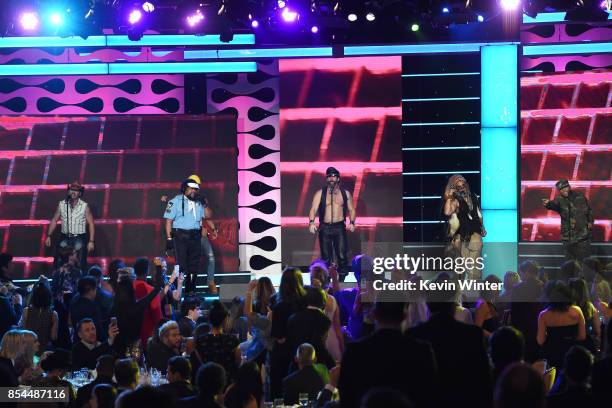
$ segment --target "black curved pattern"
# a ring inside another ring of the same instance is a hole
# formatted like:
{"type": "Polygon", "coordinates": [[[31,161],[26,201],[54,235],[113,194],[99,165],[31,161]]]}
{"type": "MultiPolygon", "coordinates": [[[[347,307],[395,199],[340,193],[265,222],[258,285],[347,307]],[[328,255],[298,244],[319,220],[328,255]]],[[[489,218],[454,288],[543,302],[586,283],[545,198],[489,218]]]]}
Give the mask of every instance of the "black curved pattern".
{"type": "Polygon", "coordinates": [[[259,71],[247,73],[247,79],[249,83],[254,84],[256,85],[266,81],[266,80],[277,77],[278,76],[272,75],[271,75],[263,71],[257,70],[259,71]]]}
{"type": "Polygon", "coordinates": [[[555,26],[551,24],[549,25],[540,25],[534,26],[524,31],[529,32],[544,38],[548,38],[552,37],[555,33],[555,26]]]}
{"type": "Polygon", "coordinates": [[[276,131],[275,130],[274,126],[270,125],[265,125],[250,131],[244,132],[238,132],[241,133],[246,133],[251,134],[260,138],[261,139],[266,140],[270,140],[274,139],[276,131]]]}
{"type": "Polygon", "coordinates": [[[10,78],[0,78],[0,92],[3,93],[8,94],[20,89],[28,87],[36,87],[44,89],[51,93],[56,94],[61,94],[65,89],[65,84],[63,80],[56,78],[37,85],[33,85],[23,84],[14,80],[10,78]]]}
{"type": "Polygon", "coordinates": [[[126,98],[120,97],[114,100],[113,105],[115,110],[120,113],[124,113],[134,109],[141,106],[152,106],[157,107],[169,113],[176,113],[179,109],[180,105],[178,100],[175,98],[167,98],[161,101],[154,104],[142,104],[138,103],[126,98]]]}
{"type": "Polygon", "coordinates": [[[218,74],[211,77],[214,78],[214,79],[227,85],[231,85],[235,84],[238,80],[238,74],[236,73],[224,73],[222,74],[218,74]]]}
{"type": "Polygon", "coordinates": [[[253,270],[261,270],[275,264],[279,264],[281,262],[273,261],[260,255],[255,255],[250,258],[249,262],[250,266],[253,270]]]}
{"type": "Polygon", "coordinates": [[[26,110],[27,104],[25,99],[21,97],[16,97],[10,99],[6,101],[0,102],[0,106],[2,106],[14,112],[19,113],[23,112],[26,110]]]}
{"type": "Polygon", "coordinates": [[[259,181],[254,181],[249,184],[249,193],[254,196],[260,196],[265,194],[276,189],[280,189],[277,187],[273,187],[259,181]]]}
{"type": "Polygon", "coordinates": [[[94,82],[90,80],[81,78],[75,82],[75,89],[78,93],[82,94],[86,94],[94,91],[100,88],[107,87],[112,87],[120,89],[128,93],[132,94],[136,94],[140,92],[142,88],[142,85],[140,81],[136,79],[130,79],[120,83],[116,85],[101,85],[94,82]]]}
{"type": "Polygon", "coordinates": [[[102,111],[104,106],[104,103],[102,99],[96,97],[88,99],[77,104],[64,104],[47,97],[42,97],[37,100],[37,106],[38,110],[44,113],[50,112],[58,108],[66,106],[77,106],[82,108],[90,112],[94,113],[98,113],[102,111]]]}
{"type": "Polygon", "coordinates": [[[213,102],[220,104],[226,102],[230,99],[240,96],[252,97],[262,102],[268,103],[273,101],[275,97],[275,93],[273,89],[269,87],[265,87],[254,92],[246,94],[236,94],[226,89],[221,88],[217,88],[212,91],[211,96],[213,102]]]}
{"type": "Polygon", "coordinates": [[[260,144],[253,144],[249,147],[248,151],[249,155],[252,159],[261,159],[266,156],[273,153],[278,152],[279,152],[279,150],[275,150],[267,148],[267,147],[260,144]]]}
{"type": "Polygon", "coordinates": [[[167,81],[160,79],[155,79],[151,84],[151,89],[153,93],[158,94],[164,94],[170,91],[181,87],[173,84],[167,81]]]}
{"type": "Polygon", "coordinates": [[[276,210],[277,207],[275,201],[270,199],[266,199],[253,205],[247,206],[239,206],[239,208],[252,208],[258,211],[268,215],[273,214],[276,210]]]}
{"type": "Polygon", "coordinates": [[[249,230],[254,233],[261,233],[266,231],[272,228],[280,226],[281,225],[275,224],[269,223],[269,222],[259,218],[253,218],[249,223],[249,230]]]}
{"type": "Polygon", "coordinates": [[[256,247],[265,251],[274,251],[277,247],[277,241],[274,237],[268,236],[267,236],[253,242],[245,243],[239,243],[242,245],[252,245],[256,247]]]}
{"type": "Polygon", "coordinates": [[[266,177],[268,178],[273,177],[276,173],[276,166],[271,162],[264,162],[259,165],[252,168],[246,169],[239,169],[239,171],[251,171],[256,173],[262,176],[262,177],[266,177]]]}
{"type": "Polygon", "coordinates": [[[258,122],[263,120],[269,117],[274,115],[278,115],[278,113],[268,111],[264,109],[257,106],[256,106],[249,108],[248,113],[248,119],[254,122],[258,122]]]}

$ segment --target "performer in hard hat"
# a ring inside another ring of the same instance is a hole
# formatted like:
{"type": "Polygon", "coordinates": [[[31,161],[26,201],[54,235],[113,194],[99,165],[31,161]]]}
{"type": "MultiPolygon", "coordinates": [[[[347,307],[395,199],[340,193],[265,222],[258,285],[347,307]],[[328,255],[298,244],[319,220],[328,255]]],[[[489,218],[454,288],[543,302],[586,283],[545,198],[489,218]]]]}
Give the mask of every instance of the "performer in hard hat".
{"type": "MultiPolygon", "coordinates": [[[[199,195],[201,180],[197,175],[191,175],[181,183],[181,193],[169,201],[164,214],[165,221],[165,229],[167,238],[166,245],[167,250],[175,249],[176,260],[186,277],[185,282],[185,289],[187,296],[195,295],[196,285],[196,280],[200,265],[201,249],[201,228],[202,222],[211,223],[207,219],[210,215],[210,211],[202,201],[199,195]]],[[[213,223],[212,228],[216,231],[213,223]]]]}

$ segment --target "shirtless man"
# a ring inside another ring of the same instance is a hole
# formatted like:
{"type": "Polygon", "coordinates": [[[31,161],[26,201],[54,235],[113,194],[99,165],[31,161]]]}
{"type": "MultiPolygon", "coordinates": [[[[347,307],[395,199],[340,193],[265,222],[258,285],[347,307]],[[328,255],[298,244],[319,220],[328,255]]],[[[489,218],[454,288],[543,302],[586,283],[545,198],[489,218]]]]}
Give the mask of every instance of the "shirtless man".
{"type": "Polygon", "coordinates": [[[340,173],[335,167],[329,167],[326,171],[326,177],[327,185],[315,193],[309,215],[309,230],[313,235],[319,230],[319,238],[321,257],[329,266],[336,258],[339,268],[340,275],[345,275],[348,271],[347,254],[348,250],[345,220],[348,214],[350,222],[348,228],[349,232],[354,232],[356,214],[351,193],[340,188],[340,173]],[[319,228],[315,224],[315,218],[318,214],[319,220],[319,228]]]}

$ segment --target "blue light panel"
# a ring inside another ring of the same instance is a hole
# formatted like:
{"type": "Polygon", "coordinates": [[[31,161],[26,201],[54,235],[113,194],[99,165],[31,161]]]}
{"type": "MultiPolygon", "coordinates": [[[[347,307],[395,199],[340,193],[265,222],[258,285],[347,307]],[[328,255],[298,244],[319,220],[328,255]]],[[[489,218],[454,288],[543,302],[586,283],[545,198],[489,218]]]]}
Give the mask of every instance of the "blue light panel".
{"type": "Polygon", "coordinates": [[[517,101],[518,83],[517,72],[518,68],[517,45],[499,45],[495,46],[486,46],[481,49],[481,117],[482,127],[502,127],[517,126],[517,101]]]}
{"type": "Polygon", "coordinates": [[[74,47],[102,47],[106,46],[106,36],[91,36],[86,39],[77,36],[69,37],[44,37],[36,36],[34,37],[6,37],[0,38],[0,48],[48,48],[55,47],[59,48],[74,47]]]}
{"type": "Polygon", "coordinates": [[[250,45],[255,44],[255,36],[252,34],[235,34],[231,42],[222,42],[219,35],[145,35],[138,41],[131,41],[127,36],[119,35],[111,35],[107,36],[107,44],[109,47],[116,46],[196,46],[227,45],[250,45]]]}
{"type": "Polygon", "coordinates": [[[586,43],[564,44],[535,45],[523,46],[523,55],[527,56],[540,55],[559,55],[582,54],[612,53],[612,42],[603,42],[599,43],[586,43]]]}
{"type": "Polygon", "coordinates": [[[518,145],[517,130],[514,126],[506,128],[481,128],[481,202],[482,208],[491,209],[516,209],[517,197],[517,151],[518,145]]]}
{"type": "Polygon", "coordinates": [[[90,64],[33,64],[11,65],[0,65],[0,76],[26,76],[49,75],[104,75],[108,74],[108,64],[102,63],[92,63],[90,64]]]}
{"type": "MultiPolygon", "coordinates": [[[[333,55],[333,51],[331,47],[319,47],[315,48],[287,48],[251,49],[245,49],[223,50],[218,50],[218,57],[225,59],[237,59],[246,58],[250,59],[255,58],[279,58],[302,57],[330,57],[333,55]]],[[[186,54],[184,58],[188,58],[186,54]]]]}
{"type": "Polygon", "coordinates": [[[181,63],[113,63],[109,64],[109,74],[144,74],[153,73],[158,74],[165,73],[169,74],[190,73],[216,73],[239,72],[257,72],[257,67],[255,62],[185,62],[181,63]]]}

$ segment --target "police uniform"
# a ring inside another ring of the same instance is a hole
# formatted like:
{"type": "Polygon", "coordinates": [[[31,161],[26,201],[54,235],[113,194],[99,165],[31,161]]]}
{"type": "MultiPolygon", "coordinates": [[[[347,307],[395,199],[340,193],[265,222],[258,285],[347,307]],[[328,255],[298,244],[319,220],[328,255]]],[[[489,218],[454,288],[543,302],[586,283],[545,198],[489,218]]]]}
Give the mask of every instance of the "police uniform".
{"type": "Polygon", "coordinates": [[[172,229],[172,237],[176,258],[181,270],[186,274],[185,285],[186,293],[195,292],[201,254],[201,221],[204,216],[204,205],[200,202],[196,200],[191,200],[181,193],[169,201],[164,214],[164,218],[173,220],[172,229]]]}

